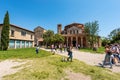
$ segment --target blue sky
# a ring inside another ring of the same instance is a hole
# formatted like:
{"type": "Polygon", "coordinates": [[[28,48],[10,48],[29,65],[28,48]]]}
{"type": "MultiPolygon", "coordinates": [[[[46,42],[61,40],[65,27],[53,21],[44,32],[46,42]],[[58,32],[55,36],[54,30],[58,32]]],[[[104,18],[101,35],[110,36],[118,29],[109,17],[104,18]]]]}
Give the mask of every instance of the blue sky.
{"type": "Polygon", "coordinates": [[[87,22],[91,22],[97,20],[99,24],[99,34],[100,36],[104,36],[106,37],[113,29],[120,28],[120,0],[0,0],[0,23],[3,23],[3,19],[6,12],[8,10],[10,18],[10,23],[27,29],[32,30],[36,27],[39,26],[40,26],[48,30],[49,29],[54,31],[57,32],[57,24],[62,24],[63,28],[66,25],[73,23],[80,23],[84,24],[87,22]]]}

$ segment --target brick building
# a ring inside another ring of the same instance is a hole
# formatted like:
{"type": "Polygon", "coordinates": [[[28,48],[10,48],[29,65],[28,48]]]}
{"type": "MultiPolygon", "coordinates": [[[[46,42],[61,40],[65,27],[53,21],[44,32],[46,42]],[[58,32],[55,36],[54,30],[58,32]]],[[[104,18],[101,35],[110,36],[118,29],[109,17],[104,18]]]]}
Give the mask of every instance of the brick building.
{"type": "MultiPolygon", "coordinates": [[[[66,25],[64,28],[64,30],[62,30],[62,25],[60,24],[58,24],[57,29],[57,33],[62,34],[63,37],[64,35],[65,41],[65,42],[67,46],[72,45],[74,46],[79,45],[82,47],[89,47],[89,43],[87,39],[86,35],[84,31],[84,25],[79,23],[71,23],[73,24],[66,25]]],[[[97,46],[100,47],[101,45],[100,37],[98,37],[98,39],[97,46]]]]}
{"type": "Polygon", "coordinates": [[[35,28],[34,31],[35,35],[34,42],[35,40],[35,45],[41,46],[42,44],[43,46],[43,33],[47,31],[43,28],[39,26],[35,28]]]}

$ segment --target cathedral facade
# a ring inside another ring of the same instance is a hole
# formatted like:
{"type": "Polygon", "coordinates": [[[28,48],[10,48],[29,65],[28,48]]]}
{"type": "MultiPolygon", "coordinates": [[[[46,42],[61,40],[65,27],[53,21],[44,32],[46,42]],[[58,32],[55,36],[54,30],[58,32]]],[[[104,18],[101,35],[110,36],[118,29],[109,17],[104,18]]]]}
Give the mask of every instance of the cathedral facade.
{"type": "MultiPolygon", "coordinates": [[[[80,45],[80,47],[89,47],[89,41],[87,39],[87,35],[85,33],[84,29],[84,25],[79,23],[71,23],[73,24],[66,25],[64,28],[64,30],[62,30],[62,25],[60,24],[58,24],[57,29],[57,33],[62,35],[63,37],[64,35],[65,41],[64,43],[68,46],[73,45],[75,48],[76,45],[80,45]]],[[[97,42],[97,46],[100,47],[101,46],[101,42],[100,37],[96,38],[98,39],[97,42]]]]}

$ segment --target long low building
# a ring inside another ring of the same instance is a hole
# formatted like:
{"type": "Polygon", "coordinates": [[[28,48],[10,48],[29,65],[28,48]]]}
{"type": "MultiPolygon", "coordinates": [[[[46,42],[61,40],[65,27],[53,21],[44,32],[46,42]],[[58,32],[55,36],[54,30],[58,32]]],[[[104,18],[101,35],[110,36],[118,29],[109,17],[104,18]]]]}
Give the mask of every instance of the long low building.
{"type": "MultiPolygon", "coordinates": [[[[14,49],[19,48],[24,48],[33,47],[34,45],[34,32],[23,28],[19,27],[15,25],[10,24],[10,32],[9,37],[10,41],[9,42],[9,47],[7,48],[16,48],[14,49]]],[[[0,35],[1,33],[1,32],[3,24],[0,24],[0,35]]],[[[0,37],[1,39],[1,34],[0,37]]]]}

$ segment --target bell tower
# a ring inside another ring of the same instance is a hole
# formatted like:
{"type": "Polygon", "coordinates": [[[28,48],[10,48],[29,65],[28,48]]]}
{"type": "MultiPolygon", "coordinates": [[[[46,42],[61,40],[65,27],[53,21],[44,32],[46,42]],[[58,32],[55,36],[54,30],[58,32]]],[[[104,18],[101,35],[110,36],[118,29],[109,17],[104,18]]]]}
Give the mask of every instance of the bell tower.
{"type": "Polygon", "coordinates": [[[57,33],[60,34],[61,34],[62,29],[62,25],[60,24],[58,24],[57,27],[57,33]]]}

